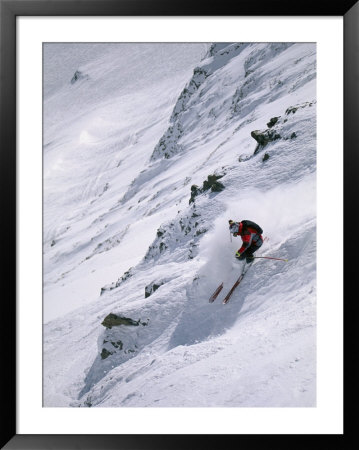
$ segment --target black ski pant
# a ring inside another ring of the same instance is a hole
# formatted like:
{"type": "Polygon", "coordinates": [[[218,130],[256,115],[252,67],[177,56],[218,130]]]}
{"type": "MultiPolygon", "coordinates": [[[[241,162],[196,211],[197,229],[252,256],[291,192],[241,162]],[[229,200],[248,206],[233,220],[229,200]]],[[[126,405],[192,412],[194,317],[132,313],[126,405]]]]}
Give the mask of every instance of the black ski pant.
{"type": "Polygon", "coordinates": [[[258,250],[262,245],[263,244],[263,240],[261,239],[259,239],[255,242],[257,243],[252,243],[241,255],[239,259],[241,260],[246,258],[252,256],[254,252],[258,250]]]}

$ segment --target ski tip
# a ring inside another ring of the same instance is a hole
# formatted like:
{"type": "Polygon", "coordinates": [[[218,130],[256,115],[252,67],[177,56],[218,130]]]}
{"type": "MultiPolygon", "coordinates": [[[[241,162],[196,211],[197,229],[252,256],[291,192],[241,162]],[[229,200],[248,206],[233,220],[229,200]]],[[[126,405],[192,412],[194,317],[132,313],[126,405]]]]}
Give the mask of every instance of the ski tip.
{"type": "Polygon", "coordinates": [[[223,281],[217,288],[214,292],[209,299],[209,303],[213,303],[215,299],[216,299],[223,288],[223,281]]]}

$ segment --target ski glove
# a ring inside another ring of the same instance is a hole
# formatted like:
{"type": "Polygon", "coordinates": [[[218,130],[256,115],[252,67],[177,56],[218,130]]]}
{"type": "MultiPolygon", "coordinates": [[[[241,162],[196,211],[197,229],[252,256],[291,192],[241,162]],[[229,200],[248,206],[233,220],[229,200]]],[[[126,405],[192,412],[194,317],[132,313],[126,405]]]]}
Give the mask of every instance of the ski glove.
{"type": "Polygon", "coordinates": [[[237,251],[235,255],[236,258],[240,258],[241,256],[241,254],[237,251]]]}

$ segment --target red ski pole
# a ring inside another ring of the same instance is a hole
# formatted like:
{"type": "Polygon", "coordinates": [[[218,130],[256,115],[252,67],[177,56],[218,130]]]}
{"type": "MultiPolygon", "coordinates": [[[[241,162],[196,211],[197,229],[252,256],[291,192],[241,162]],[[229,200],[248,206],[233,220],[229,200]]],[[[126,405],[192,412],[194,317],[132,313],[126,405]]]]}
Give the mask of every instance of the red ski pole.
{"type": "Polygon", "coordinates": [[[256,259],[259,258],[267,259],[278,260],[288,262],[288,259],[277,258],[273,257],[257,256],[253,256],[253,260],[255,257],[256,259]]]}

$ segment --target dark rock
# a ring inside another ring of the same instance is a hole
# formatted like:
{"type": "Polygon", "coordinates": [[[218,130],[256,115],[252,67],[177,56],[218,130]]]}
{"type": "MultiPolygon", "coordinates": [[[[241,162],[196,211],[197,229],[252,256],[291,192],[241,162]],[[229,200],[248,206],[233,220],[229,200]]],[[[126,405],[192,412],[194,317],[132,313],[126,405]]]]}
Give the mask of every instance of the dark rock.
{"type": "Polygon", "coordinates": [[[196,231],[195,236],[198,236],[207,232],[209,230],[205,229],[200,229],[196,231]]]}
{"type": "Polygon", "coordinates": [[[194,202],[195,197],[198,196],[201,192],[200,188],[196,185],[192,185],[191,188],[191,196],[189,202],[189,204],[193,202],[194,202]]]}
{"type": "Polygon", "coordinates": [[[211,190],[211,192],[220,192],[225,189],[225,186],[221,183],[217,181],[222,178],[224,175],[219,175],[211,174],[213,175],[208,175],[207,179],[203,183],[202,188],[200,188],[196,185],[192,185],[191,188],[191,196],[189,202],[189,204],[193,202],[194,202],[195,197],[204,192],[208,190],[211,190]]]}
{"type": "Polygon", "coordinates": [[[251,136],[258,142],[258,144],[264,147],[266,145],[270,142],[274,141],[281,138],[281,136],[274,130],[268,130],[262,131],[256,130],[251,132],[251,136]]]}
{"type": "Polygon", "coordinates": [[[211,191],[214,192],[220,192],[225,189],[225,186],[221,183],[216,181],[212,183],[211,187],[211,191]]]}
{"type": "Polygon", "coordinates": [[[114,345],[112,346],[121,350],[123,349],[123,343],[122,341],[112,342],[111,340],[111,344],[114,345]]]}
{"type": "Polygon", "coordinates": [[[287,115],[291,114],[289,113],[295,114],[299,107],[291,107],[287,108],[287,109],[285,113],[287,115]]]}
{"type": "Polygon", "coordinates": [[[270,128],[272,127],[278,122],[279,118],[280,117],[273,117],[273,119],[272,117],[268,123],[267,122],[267,127],[270,128]]]}
{"type": "Polygon", "coordinates": [[[165,283],[165,281],[162,281],[158,282],[153,282],[146,286],[145,289],[145,298],[147,298],[151,295],[161,286],[165,283]]]}
{"type": "Polygon", "coordinates": [[[136,321],[130,318],[128,318],[121,316],[117,316],[116,314],[110,313],[105,318],[101,324],[105,327],[110,329],[114,326],[126,325],[127,326],[137,326],[140,324],[140,320],[136,321]]]}
{"type": "Polygon", "coordinates": [[[265,153],[262,160],[263,162],[269,159],[269,157],[270,157],[268,153],[265,153]]]}
{"type": "Polygon", "coordinates": [[[164,233],[165,232],[159,229],[157,231],[157,236],[158,238],[162,236],[163,236],[164,233]]]}
{"type": "Polygon", "coordinates": [[[300,105],[292,106],[288,108],[287,109],[285,113],[287,115],[292,114],[290,113],[295,114],[299,108],[300,109],[301,109],[313,106],[313,104],[316,102],[306,102],[300,105]]]}
{"type": "Polygon", "coordinates": [[[274,141],[278,139],[281,139],[281,135],[274,130],[268,129],[264,131],[256,130],[251,132],[251,136],[258,142],[258,145],[255,150],[254,153],[255,154],[262,148],[264,147],[270,142],[274,141]]]}
{"type": "Polygon", "coordinates": [[[122,277],[115,282],[109,285],[102,287],[101,290],[100,295],[107,291],[110,291],[118,287],[124,282],[128,279],[133,275],[133,270],[132,266],[129,270],[124,273],[122,277]]]}
{"type": "Polygon", "coordinates": [[[76,71],[73,76],[71,80],[71,84],[73,84],[78,81],[84,79],[88,79],[88,75],[83,74],[81,71],[77,70],[76,71]]]}
{"type": "Polygon", "coordinates": [[[112,354],[111,352],[104,348],[103,347],[101,354],[101,359],[105,359],[112,354]]]}
{"type": "Polygon", "coordinates": [[[223,175],[210,175],[206,178],[208,179],[203,182],[203,191],[205,191],[211,189],[212,192],[218,192],[222,191],[225,187],[222,183],[218,182],[217,180],[223,177],[223,175]]]}

